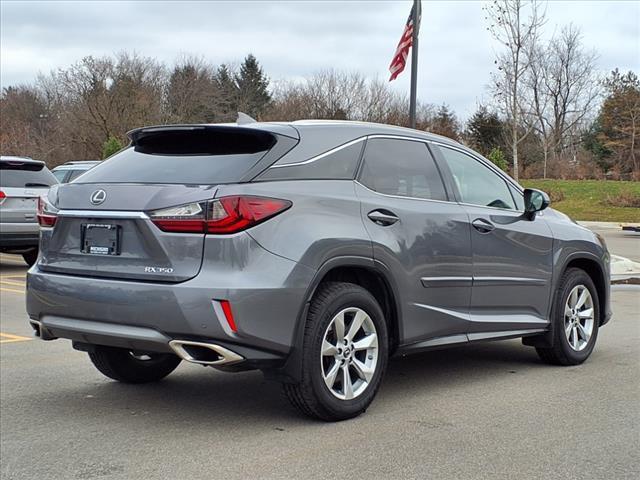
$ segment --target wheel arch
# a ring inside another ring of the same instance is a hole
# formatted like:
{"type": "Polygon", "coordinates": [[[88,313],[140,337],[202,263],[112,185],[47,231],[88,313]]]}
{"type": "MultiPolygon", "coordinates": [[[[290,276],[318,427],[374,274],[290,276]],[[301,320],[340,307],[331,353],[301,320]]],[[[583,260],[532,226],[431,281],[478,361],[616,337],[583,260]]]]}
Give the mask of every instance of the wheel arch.
{"type": "Polygon", "coordinates": [[[599,309],[599,316],[598,323],[601,327],[605,323],[606,313],[605,312],[609,294],[605,274],[596,256],[576,254],[568,258],[565,263],[558,278],[561,278],[568,269],[573,268],[577,268],[583,270],[591,278],[594,283],[598,297],[599,309]]]}
{"type": "MultiPolygon", "coordinates": [[[[551,292],[550,313],[550,319],[553,319],[555,305],[559,282],[562,277],[569,268],[578,268],[584,271],[593,280],[598,297],[599,309],[599,316],[598,323],[600,327],[607,321],[607,312],[606,312],[609,293],[605,273],[597,256],[584,252],[577,252],[568,256],[557,270],[557,275],[554,274],[554,279],[553,288],[551,292]]],[[[553,347],[554,341],[554,322],[551,321],[548,331],[543,334],[522,338],[523,345],[547,348],[553,347]]]]}
{"type": "Polygon", "coordinates": [[[330,259],[321,266],[316,273],[306,292],[305,301],[298,315],[290,354],[282,368],[276,371],[264,372],[268,377],[285,382],[297,382],[301,378],[302,350],[304,327],[310,303],[318,287],[325,281],[343,281],[357,284],[368,290],[378,301],[385,315],[389,334],[389,349],[390,355],[394,352],[402,337],[401,314],[398,291],[387,267],[383,264],[367,257],[349,256],[343,256],[330,259]]]}

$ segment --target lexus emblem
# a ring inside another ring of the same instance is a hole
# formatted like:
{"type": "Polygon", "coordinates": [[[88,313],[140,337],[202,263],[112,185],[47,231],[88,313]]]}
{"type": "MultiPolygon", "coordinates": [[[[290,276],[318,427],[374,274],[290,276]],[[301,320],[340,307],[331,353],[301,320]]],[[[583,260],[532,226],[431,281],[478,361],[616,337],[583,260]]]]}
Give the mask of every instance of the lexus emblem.
{"type": "Polygon", "coordinates": [[[103,203],[105,201],[106,197],[106,193],[104,190],[100,189],[92,193],[90,200],[93,205],[99,205],[103,203]]]}

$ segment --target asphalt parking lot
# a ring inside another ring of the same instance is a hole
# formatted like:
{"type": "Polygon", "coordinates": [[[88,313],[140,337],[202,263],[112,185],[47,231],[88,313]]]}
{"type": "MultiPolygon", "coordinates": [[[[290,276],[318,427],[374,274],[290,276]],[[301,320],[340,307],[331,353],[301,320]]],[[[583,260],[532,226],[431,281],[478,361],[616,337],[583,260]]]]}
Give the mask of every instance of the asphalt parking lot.
{"type": "MultiPolygon", "coordinates": [[[[4,255],[0,257],[0,454],[2,479],[75,479],[352,478],[456,478],[545,478],[566,479],[640,478],[640,286],[616,286],[613,295],[614,319],[600,331],[597,347],[587,364],[573,368],[552,367],[541,363],[534,352],[516,340],[480,344],[393,360],[377,399],[362,417],[335,425],[311,421],[297,414],[282,395],[279,384],[264,381],[260,373],[227,374],[184,363],[166,380],[153,385],[129,386],[107,380],[93,368],[85,354],[72,350],[69,341],[44,342],[32,339],[24,307],[24,279],[26,267],[18,257],[4,255]]],[[[638,252],[640,237],[617,237],[611,242],[626,250],[638,252]]]]}

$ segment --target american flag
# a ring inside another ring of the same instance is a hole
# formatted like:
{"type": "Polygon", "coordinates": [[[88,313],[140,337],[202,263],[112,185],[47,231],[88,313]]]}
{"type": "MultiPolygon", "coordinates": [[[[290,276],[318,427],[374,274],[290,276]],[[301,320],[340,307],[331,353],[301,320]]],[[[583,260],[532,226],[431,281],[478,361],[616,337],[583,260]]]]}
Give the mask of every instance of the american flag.
{"type": "MultiPolygon", "coordinates": [[[[413,17],[414,7],[412,7],[411,11],[401,38],[397,46],[397,48],[389,68],[391,75],[389,81],[393,81],[405,68],[407,57],[413,41],[413,31],[414,27],[413,22],[413,17]]],[[[420,17],[418,20],[418,31],[420,26],[420,17]]]]}

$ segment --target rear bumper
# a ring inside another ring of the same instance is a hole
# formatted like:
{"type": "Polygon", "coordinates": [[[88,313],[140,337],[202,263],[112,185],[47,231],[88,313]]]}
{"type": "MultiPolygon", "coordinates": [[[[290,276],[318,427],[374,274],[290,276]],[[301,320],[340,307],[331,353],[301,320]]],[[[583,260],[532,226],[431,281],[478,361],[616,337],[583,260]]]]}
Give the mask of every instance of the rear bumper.
{"type": "Polygon", "coordinates": [[[291,349],[296,322],[305,299],[306,290],[315,272],[311,269],[258,248],[250,249],[252,257],[245,265],[226,268],[204,262],[200,274],[191,280],[176,284],[81,277],[41,271],[36,264],[27,275],[27,310],[33,326],[43,339],[64,338],[86,344],[105,345],[144,351],[180,353],[168,343],[175,340],[191,341],[218,345],[242,357],[244,363],[258,365],[285,359],[291,349]],[[237,331],[232,331],[220,308],[216,308],[216,301],[224,299],[230,302],[237,331]]]}
{"type": "Polygon", "coordinates": [[[214,343],[209,340],[198,342],[173,339],[162,332],[149,328],[90,321],[59,317],[47,316],[42,321],[30,319],[30,323],[36,336],[44,340],[54,340],[60,338],[72,340],[75,345],[80,344],[82,349],[86,349],[87,345],[102,345],[128,349],[133,351],[167,353],[175,353],[183,359],[192,363],[222,367],[237,366],[244,368],[261,368],[278,366],[282,361],[281,356],[249,347],[218,341],[214,343]]]}

